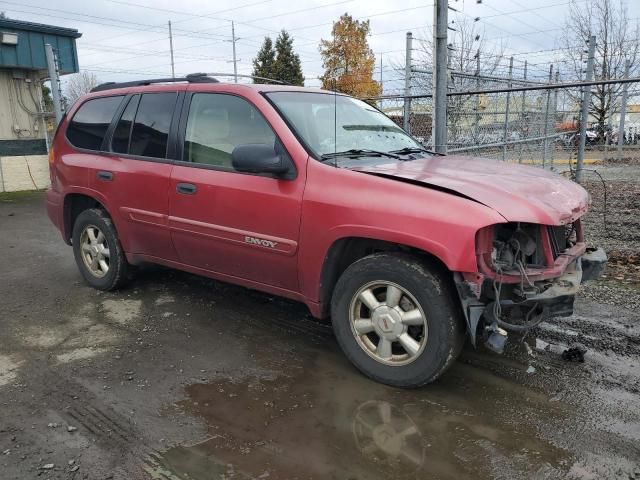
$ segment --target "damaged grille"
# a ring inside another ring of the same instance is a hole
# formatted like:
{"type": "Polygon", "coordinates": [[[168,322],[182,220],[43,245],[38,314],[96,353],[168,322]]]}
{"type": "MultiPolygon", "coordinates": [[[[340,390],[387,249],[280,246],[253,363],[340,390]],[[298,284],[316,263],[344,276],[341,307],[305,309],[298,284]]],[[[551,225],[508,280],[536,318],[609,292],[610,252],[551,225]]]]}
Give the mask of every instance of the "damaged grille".
{"type": "Polygon", "coordinates": [[[548,229],[552,252],[554,260],[561,254],[564,252],[575,243],[575,224],[568,224],[570,225],[556,226],[549,226],[548,229]]]}

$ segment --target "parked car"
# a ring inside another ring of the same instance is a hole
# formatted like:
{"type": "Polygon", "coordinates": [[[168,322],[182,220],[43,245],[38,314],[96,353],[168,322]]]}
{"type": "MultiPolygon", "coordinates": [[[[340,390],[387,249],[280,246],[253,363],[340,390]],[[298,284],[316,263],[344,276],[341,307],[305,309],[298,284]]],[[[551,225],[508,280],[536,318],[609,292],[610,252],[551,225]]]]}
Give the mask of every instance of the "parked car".
{"type": "Polygon", "coordinates": [[[479,159],[432,154],[373,106],[345,95],[298,87],[220,83],[200,74],[181,82],[149,81],[102,85],[75,103],[58,127],[50,154],[51,189],[47,193],[48,214],[74,252],[76,262],[87,284],[108,291],[123,286],[133,265],[151,262],[305,302],[315,317],[331,317],[335,335],[346,356],[368,377],[394,386],[417,387],[437,379],[455,361],[467,337],[474,343],[482,340],[500,352],[509,331],[523,331],[553,316],[570,315],[579,283],[596,275],[607,260],[601,251],[587,250],[581,220],[589,206],[589,195],[581,186],[543,169],[479,159]]]}

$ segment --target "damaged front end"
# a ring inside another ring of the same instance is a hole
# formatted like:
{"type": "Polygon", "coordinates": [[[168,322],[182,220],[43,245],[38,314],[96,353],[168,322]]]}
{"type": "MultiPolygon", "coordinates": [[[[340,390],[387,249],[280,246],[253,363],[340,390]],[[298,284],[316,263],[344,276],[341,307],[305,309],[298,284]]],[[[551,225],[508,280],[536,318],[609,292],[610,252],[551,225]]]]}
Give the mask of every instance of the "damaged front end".
{"type": "Polygon", "coordinates": [[[524,333],[548,318],[572,315],[575,296],[582,282],[596,278],[602,274],[606,266],[607,258],[603,250],[587,249],[580,219],[559,227],[516,222],[493,225],[479,231],[476,240],[477,273],[456,273],[454,277],[465,315],[471,340],[475,346],[480,336],[491,350],[502,353],[509,332],[524,333]]]}

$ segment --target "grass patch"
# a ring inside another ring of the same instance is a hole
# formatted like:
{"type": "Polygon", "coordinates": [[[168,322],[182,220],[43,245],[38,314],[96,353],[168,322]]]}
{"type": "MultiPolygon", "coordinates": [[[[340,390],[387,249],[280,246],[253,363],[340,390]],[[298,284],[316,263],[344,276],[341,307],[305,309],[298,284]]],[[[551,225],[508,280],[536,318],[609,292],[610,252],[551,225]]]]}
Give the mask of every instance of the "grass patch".
{"type": "Polygon", "coordinates": [[[26,190],[28,191],[5,192],[0,193],[0,202],[5,202],[9,203],[32,199],[34,198],[41,197],[45,190],[26,190]]]}

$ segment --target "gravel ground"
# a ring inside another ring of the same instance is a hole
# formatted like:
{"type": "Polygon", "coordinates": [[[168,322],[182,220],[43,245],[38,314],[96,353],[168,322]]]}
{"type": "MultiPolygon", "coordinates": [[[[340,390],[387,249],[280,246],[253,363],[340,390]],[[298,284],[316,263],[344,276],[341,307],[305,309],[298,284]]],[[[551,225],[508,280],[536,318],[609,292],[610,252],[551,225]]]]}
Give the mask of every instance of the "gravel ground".
{"type": "Polygon", "coordinates": [[[583,294],[603,304],[624,306],[634,310],[640,308],[640,160],[633,158],[624,163],[606,162],[602,165],[590,166],[589,170],[585,172],[584,185],[591,194],[593,202],[592,210],[585,218],[585,233],[589,242],[593,245],[604,248],[609,257],[610,261],[604,282],[596,282],[587,286],[583,294]]]}
{"type": "Polygon", "coordinates": [[[546,322],[523,342],[511,339],[506,357],[469,347],[444,378],[421,390],[399,390],[376,384],[361,376],[340,353],[328,324],[312,320],[302,305],[226,284],[158,267],[141,268],[128,289],[109,293],[98,292],[82,283],[71,252],[45,217],[42,193],[0,196],[0,376],[0,476],[2,480],[42,478],[71,480],[386,479],[590,479],[640,480],[640,318],[637,307],[637,285],[609,278],[588,287],[577,301],[575,316],[546,322]],[[562,351],[577,342],[587,349],[584,363],[563,361],[562,351]]]}

